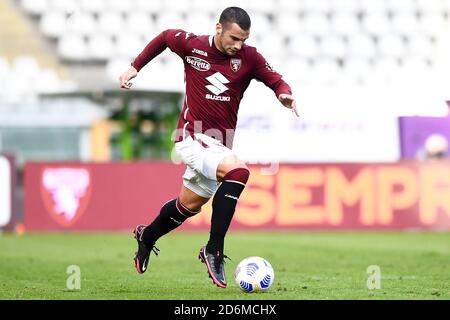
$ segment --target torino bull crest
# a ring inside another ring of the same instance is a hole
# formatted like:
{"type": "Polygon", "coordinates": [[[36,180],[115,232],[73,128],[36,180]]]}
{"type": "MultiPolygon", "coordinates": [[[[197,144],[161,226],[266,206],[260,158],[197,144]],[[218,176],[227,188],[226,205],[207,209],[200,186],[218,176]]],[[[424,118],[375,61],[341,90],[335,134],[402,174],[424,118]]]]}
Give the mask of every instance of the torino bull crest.
{"type": "Polygon", "coordinates": [[[54,220],[64,226],[69,226],[76,222],[83,213],[89,200],[91,191],[91,179],[89,171],[84,168],[45,168],[42,174],[41,193],[47,210],[54,220]]]}
{"type": "Polygon", "coordinates": [[[233,58],[231,59],[230,60],[230,65],[233,72],[238,72],[240,69],[242,64],[242,60],[237,58],[233,58]]]}

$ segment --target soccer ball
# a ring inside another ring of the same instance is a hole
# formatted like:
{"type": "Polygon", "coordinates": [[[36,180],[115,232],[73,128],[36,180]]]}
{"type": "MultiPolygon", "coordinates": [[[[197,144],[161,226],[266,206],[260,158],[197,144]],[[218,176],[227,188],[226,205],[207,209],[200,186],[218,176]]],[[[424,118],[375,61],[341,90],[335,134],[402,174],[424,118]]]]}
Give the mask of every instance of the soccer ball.
{"type": "Polygon", "coordinates": [[[249,293],[254,292],[260,292],[265,291],[270,288],[274,280],[274,271],[271,265],[268,261],[261,257],[252,256],[244,259],[240,262],[236,268],[235,273],[235,281],[238,287],[245,292],[249,293]]]}

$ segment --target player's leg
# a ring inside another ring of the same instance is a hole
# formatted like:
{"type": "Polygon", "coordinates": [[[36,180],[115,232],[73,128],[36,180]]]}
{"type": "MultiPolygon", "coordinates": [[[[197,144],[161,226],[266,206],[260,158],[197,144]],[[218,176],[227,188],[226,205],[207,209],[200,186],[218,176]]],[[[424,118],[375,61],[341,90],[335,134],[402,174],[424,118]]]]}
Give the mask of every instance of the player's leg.
{"type": "Polygon", "coordinates": [[[209,274],[217,286],[225,288],[227,284],[225,275],[224,260],[224,239],[234,214],[237,202],[249,178],[249,171],[246,165],[234,155],[229,155],[222,159],[217,167],[217,178],[221,183],[213,198],[210,237],[207,245],[201,248],[199,256],[203,262],[207,264],[209,274]]]}
{"type": "Polygon", "coordinates": [[[201,197],[183,185],[182,185],[180,194],[178,198],[168,201],[161,209],[160,213],[150,225],[146,227],[142,237],[147,245],[153,245],[161,237],[178,227],[187,219],[199,213],[202,206],[210,199],[201,197]]]}
{"type": "Polygon", "coordinates": [[[216,285],[223,288],[227,286],[224,269],[224,238],[234,213],[237,201],[244,188],[249,176],[249,172],[244,162],[240,161],[229,148],[220,141],[204,134],[197,133],[194,138],[190,137],[176,144],[176,151],[188,168],[183,177],[185,186],[198,195],[207,198],[214,196],[210,238],[206,246],[202,247],[198,257],[207,265],[208,273],[216,285]]]}
{"type": "Polygon", "coordinates": [[[223,159],[217,168],[217,178],[221,183],[213,198],[212,207],[213,211],[212,213],[210,237],[207,247],[208,252],[219,252],[223,253],[224,249],[224,239],[234,214],[238,199],[244,189],[249,177],[249,171],[246,165],[234,155],[230,155],[223,159]]]}
{"type": "Polygon", "coordinates": [[[209,199],[200,196],[182,185],[180,195],[177,199],[173,199],[165,203],[162,207],[158,216],[148,226],[144,225],[137,226],[134,232],[138,243],[138,251],[135,257],[136,270],[140,273],[146,272],[150,253],[153,249],[156,254],[155,243],[159,238],[180,226],[184,221],[200,212],[201,208],[209,199]]]}

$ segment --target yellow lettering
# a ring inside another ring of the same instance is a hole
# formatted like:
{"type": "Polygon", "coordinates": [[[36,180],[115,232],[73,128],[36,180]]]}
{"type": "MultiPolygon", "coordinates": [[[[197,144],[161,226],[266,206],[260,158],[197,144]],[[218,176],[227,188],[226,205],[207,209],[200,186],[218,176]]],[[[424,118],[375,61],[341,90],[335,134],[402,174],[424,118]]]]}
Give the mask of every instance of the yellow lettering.
{"type": "Polygon", "coordinates": [[[329,223],[335,225],[341,224],[343,220],[343,205],[352,206],[360,202],[360,220],[362,224],[371,225],[375,223],[374,188],[373,173],[369,168],[363,169],[350,181],[345,177],[343,172],[344,168],[331,168],[327,170],[326,181],[325,199],[327,218],[329,223]]]}
{"type": "MultiPolygon", "coordinates": [[[[235,214],[233,220],[247,226],[261,226],[271,221],[274,217],[276,204],[273,191],[275,180],[273,176],[261,175],[259,169],[250,169],[251,171],[250,177],[246,187],[241,195],[237,205],[235,214]]],[[[212,199],[202,207],[202,212],[195,216],[188,219],[187,222],[195,226],[210,225],[212,213],[212,199]]]]}
{"type": "Polygon", "coordinates": [[[450,217],[450,169],[443,166],[424,166],[421,170],[420,178],[421,176],[422,196],[420,202],[420,219],[423,224],[432,224],[436,222],[439,208],[443,209],[446,214],[450,217]]]}
{"type": "Polygon", "coordinates": [[[380,224],[388,225],[392,223],[393,219],[393,211],[396,209],[405,209],[413,205],[417,201],[418,195],[417,178],[413,171],[407,167],[399,167],[380,167],[378,170],[378,183],[379,205],[379,215],[378,219],[380,224]],[[395,186],[401,187],[401,191],[394,191],[395,186]]]}
{"type": "Polygon", "coordinates": [[[291,169],[286,167],[281,167],[278,173],[277,189],[278,209],[276,220],[279,225],[283,226],[292,225],[319,224],[324,221],[324,207],[311,205],[313,196],[311,188],[322,186],[324,181],[324,174],[320,169],[316,168],[291,169]]]}
{"type": "Polygon", "coordinates": [[[235,220],[242,224],[250,226],[261,226],[271,221],[274,216],[276,208],[275,209],[276,204],[272,190],[275,182],[274,176],[262,175],[259,170],[251,170],[250,178],[240,198],[235,215],[235,220]]]}

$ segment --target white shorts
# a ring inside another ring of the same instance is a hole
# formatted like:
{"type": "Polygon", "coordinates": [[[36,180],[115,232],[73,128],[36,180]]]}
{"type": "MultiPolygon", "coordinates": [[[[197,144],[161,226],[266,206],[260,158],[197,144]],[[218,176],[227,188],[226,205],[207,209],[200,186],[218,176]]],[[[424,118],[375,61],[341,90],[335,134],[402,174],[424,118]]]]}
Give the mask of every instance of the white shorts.
{"type": "Polygon", "coordinates": [[[183,176],[183,185],[198,195],[205,198],[212,198],[219,185],[217,178],[217,169],[221,161],[227,156],[234,155],[233,151],[225,146],[219,141],[203,134],[198,133],[194,135],[197,140],[195,140],[190,136],[182,141],[175,143],[175,149],[177,154],[187,166],[187,168],[183,176]]]}

